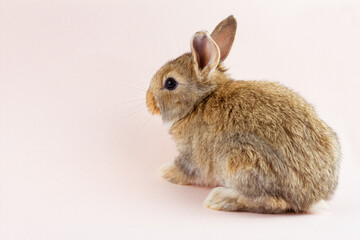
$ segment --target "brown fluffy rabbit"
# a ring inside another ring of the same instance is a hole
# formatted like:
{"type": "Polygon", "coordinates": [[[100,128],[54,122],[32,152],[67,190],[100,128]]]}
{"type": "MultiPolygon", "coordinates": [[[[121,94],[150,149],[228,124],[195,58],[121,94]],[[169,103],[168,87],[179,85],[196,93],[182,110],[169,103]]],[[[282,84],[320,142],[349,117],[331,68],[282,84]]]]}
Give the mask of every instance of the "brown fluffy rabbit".
{"type": "Polygon", "coordinates": [[[229,16],[218,25],[210,36],[206,31],[196,32],[191,41],[191,51],[165,64],[153,77],[146,97],[147,107],[152,114],[160,114],[176,142],[179,154],[175,162],[160,169],[161,176],[175,184],[195,184],[216,187],[210,193],[204,203],[207,207],[218,210],[235,211],[245,211],[262,213],[305,212],[314,204],[322,200],[327,200],[332,196],[337,185],[340,153],[338,141],[335,132],[318,117],[312,106],[294,92],[279,84],[265,81],[235,81],[226,74],[222,63],[228,55],[235,37],[237,23],[233,16],[229,16]]]}

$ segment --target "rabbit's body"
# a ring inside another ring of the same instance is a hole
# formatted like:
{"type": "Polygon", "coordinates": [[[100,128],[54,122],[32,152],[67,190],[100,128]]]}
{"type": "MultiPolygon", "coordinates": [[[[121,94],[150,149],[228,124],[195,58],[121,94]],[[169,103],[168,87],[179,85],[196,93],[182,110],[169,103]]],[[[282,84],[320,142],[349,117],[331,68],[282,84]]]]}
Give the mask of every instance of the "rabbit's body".
{"type": "MultiPolygon", "coordinates": [[[[236,211],[246,211],[266,213],[277,213],[289,211],[302,212],[306,211],[315,203],[323,199],[327,200],[332,196],[337,184],[340,152],[336,134],[316,114],[311,106],[297,94],[285,87],[276,83],[261,81],[235,81],[227,76],[221,64],[217,63],[209,73],[207,68],[217,56],[200,56],[204,48],[194,49],[201,43],[194,43],[192,54],[185,54],[167,64],[155,75],[147,96],[147,104],[152,113],[160,112],[165,122],[173,122],[170,131],[176,142],[180,154],[173,163],[161,169],[162,176],[172,182],[180,184],[197,184],[217,187],[208,196],[205,205],[214,209],[236,211]],[[170,91],[160,87],[164,85],[163,79],[170,79],[177,78],[179,85],[178,90],[170,91]],[[196,66],[202,66],[204,61],[208,63],[198,70],[196,66]]],[[[199,42],[208,36],[201,34],[199,42]]]]}
{"type": "Polygon", "coordinates": [[[194,180],[188,183],[225,187],[238,190],[242,194],[249,197],[256,197],[271,196],[286,200],[288,210],[305,211],[313,204],[322,199],[327,199],[332,195],[337,184],[338,146],[334,132],[317,117],[312,107],[296,94],[283,86],[271,82],[241,81],[223,80],[217,88],[208,96],[187,116],[174,124],[170,131],[177,142],[180,154],[175,163],[194,180]]]}

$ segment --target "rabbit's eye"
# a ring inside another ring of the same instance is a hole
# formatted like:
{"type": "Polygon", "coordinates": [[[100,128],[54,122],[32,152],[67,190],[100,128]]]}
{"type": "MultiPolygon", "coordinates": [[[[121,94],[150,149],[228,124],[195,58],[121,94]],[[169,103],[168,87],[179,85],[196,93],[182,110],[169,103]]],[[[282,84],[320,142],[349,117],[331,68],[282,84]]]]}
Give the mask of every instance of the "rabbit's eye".
{"type": "Polygon", "coordinates": [[[169,79],[166,79],[164,86],[164,88],[168,89],[169,90],[174,90],[177,86],[178,84],[175,79],[171,78],[167,78],[169,79]]]}

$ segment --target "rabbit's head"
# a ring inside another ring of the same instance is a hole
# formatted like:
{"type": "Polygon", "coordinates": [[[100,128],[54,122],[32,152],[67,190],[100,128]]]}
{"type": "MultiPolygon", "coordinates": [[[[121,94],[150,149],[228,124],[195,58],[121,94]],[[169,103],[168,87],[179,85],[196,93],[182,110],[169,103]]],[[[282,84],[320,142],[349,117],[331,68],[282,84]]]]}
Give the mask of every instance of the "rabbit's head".
{"type": "Polygon", "coordinates": [[[165,64],[153,77],[146,95],[146,102],[149,112],[153,114],[160,114],[165,123],[174,122],[185,116],[215,89],[219,80],[226,78],[225,71],[221,64],[229,54],[235,36],[237,24],[234,16],[230,16],[218,24],[210,36],[205,30],[195,33],[191,40],[191,52],[183,55],[165,64]]]}

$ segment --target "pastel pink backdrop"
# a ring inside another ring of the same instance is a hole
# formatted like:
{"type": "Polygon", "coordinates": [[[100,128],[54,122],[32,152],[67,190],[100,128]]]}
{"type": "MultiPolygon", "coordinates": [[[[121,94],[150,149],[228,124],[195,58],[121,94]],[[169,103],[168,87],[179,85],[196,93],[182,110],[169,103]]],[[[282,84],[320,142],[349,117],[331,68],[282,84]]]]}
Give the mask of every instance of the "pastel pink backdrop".
{"type": "Polygon", "coordinates": [[[359,178],[360,91],[360,3],[354,0],[336,1],[321,0],[293,1],[157,1],[21,0],[1,0],[0,5],[0,239],[247,239],[360,239],[359,178]],[[190,38],[196,31],[204,29],[211,31],[217,23],[232,13],[238,18],[238,33],[232,50],[225,64],[235,79],[266,79],[280,82],[294,89],[314,105],[320,116],[339,133],[343,154],[339,188],[328,209],[319,209],[308,215],[266,215],[212,211],[203,207],[202,203],[210,188],[173,185],[161,179],[155,172],[162,164],[172,161],[176,155],[176,148],[159,117],[151,117],[146,111],[144,103],[145,92],[151,78],[158,68],[168,60],[188,51],[190,38]]]}

